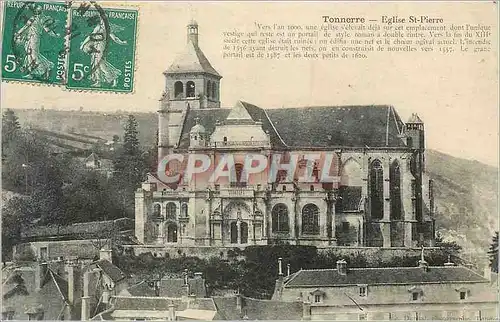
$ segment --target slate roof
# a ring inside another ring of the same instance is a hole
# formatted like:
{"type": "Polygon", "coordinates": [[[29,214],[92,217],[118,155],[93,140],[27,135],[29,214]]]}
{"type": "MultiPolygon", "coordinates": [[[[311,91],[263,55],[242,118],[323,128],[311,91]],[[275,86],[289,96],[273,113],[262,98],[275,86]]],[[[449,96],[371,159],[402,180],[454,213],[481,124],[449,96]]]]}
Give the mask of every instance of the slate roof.
{"type": "Polygon", "coordinates": [[[149,285],[147,281],[142,281],[126,289],[127,292],[132,296],[148,297],[152,297],[156,296],[156,294],[154,288],[149,285]]]}
{"type": "Polygon", "coordinates": [[[102,271],[110,277],[113,282],[118,282],[126,278],[127,276],[122,270],[107,260],[100,260],[95,263],[98,267],[102,269],[102,271]]]}
{"type": "Polygon", "coordinates": [[[360,207],[361,198],[362,192],[362,187],[354,186],[340,186],[339,197],[335,205],[336,207],[336,212],[358,211],[360,207]]]}
{"type": "MultiPolygon", "coordinates": [[[[186,289],[183,278],[174,278],[166,277],[160,280],[160,297],[171,297],[175,298],[179,297],[186,296],[186,289]]],[[[207,296],[207,292],[205,284],[205,279],[201,278],[189,278],[188,282],[190,286],[190,294],[195,294],[197,298],[202,298],[207,296]]]]}
{"type": "Polygon", "coordinates": [[[177,56],[173,63],[167,69],[164,74],[185,73],[198,72],[203,73],[207,73],[215,76],[220,78],[222,77],[212,66],[198,45],[195,45],[192,41],[188,41],[187,45],[184,50],[181,54],[177,56]]]}
{"type": "Polygon", "coordinates": [[[430,266],[427,271],[418,267],[377,268],[350,268],[346,275],[339,275],[336,269],[304,270],[298,271],[295,277],[285,283],[285,287],[321,287],[365,284],[369,285],[384,284],[409,284],[432,283],[471,282],[488,282],[484,277],[465,267],[457,266],[450,267],[440,266],[430,266]]]}
{"type": "MultiPolygon", "coordinates": [[[[334,106],[291,108],[263,109],[255,105],[245,102],[240,102],[251,116],[254,121],[262,121],[262,129],[269,133],[272,146],[276,148],[331,148],[354,147],[366,148],[387,147],[406,147],[401,137],[404,125],[393,106],[383,105],[355,106],[334,106]]],[[[189,132],[196,123],[194,119],[199,118],[199,123],[203,125],[209,134],[213,133],[217,120],[224,121],[232,109],[223,109],[193,109],[188,112],[182,130],[179,147],[186,149],[189,145],[189,132]]]]}
{"type": "Polygon", "coordinates": [[[384,105],[372,105],[370,106],[338,106],[316,107],[269,109],[266,111],[278,132],[288,146],[299,147],[404,147],[405,145],[399,136],[401,132],[403,124],[393,107],[384,105]]]}
{"type": "Polygon", "coordinates": [[[114,310],[126,310],[147,311],[151,310],[168,311],[170,303],[174,304],[176,311],[182,311],[188,309],[210,310],[215,311],[216,307],[213,300],[210,298],[194,298],[184,301],[180,298],[158,297],[128,297],[116,296],[114,302],[114,310]]]}
{"type": "Polygon", "coordinates": [[[213,297],[218,313],[216,320],[240,320],[244,317],[250,320],[302,320],[303,304],[300,302],[288,302],[272,300],[262,300],[242,297],[241,308],[241,312],[236,306],[236,297],[213,297]]]}

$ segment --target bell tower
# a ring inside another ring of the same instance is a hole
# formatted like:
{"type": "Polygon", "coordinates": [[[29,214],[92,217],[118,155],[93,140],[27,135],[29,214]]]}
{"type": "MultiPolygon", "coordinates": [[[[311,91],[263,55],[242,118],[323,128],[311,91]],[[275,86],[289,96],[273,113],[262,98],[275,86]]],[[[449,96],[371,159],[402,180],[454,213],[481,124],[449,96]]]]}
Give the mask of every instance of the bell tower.
{"type": "Polygon", "coordinates": [[[421,151],[425,151],[425,143],[424,139],[425,137],[424,124],[417,114],[413,113],[409,120],[405,123],[405,131],[407,139],[407,147],[414,149],[421,151]]]}
{"type": "Polygon", "coordinates": [[[164,73],[166,80],[166,89],[170,94],[170,104],[172,109],[185,109],[188,103],[191,109],[220,108],[220,81],[222,77],[212,66],[202,51],[199,45],[199,27],[197,22],[193,20],[187,26],[187,43],[184,50],[174,61],[164,73]]]}

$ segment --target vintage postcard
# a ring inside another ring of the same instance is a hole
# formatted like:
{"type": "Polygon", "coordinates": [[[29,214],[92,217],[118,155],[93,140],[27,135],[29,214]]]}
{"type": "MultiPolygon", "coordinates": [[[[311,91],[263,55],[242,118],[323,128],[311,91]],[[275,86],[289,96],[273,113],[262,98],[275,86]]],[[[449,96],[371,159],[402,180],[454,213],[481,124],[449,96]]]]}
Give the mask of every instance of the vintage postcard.
{"type": "Polygon", "coordinates": [[[498,156],[499,152],[498,5],[496,1],[458,2],[321,2],[21,1],[1,1],[2,68],[1,77],[2,141],[2,320],[297,320],[498,320],[498,156]]]}

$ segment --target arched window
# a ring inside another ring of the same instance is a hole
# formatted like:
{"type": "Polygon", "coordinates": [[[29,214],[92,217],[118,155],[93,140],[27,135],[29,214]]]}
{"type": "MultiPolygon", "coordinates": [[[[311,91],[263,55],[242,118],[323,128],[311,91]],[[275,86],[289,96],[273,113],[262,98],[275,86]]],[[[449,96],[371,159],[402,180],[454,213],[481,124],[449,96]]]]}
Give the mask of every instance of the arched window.
{"type": "Polygon", "coordinates": [[[173,243],[177,242],[177,225],[173,223],[172,223],[168,225],[167,232],[167,242],[173,243]]]}
{"type": "Polygon", "coordinates": [[[374,160],[370,166],[370,178],[369,182],[370,186],[370,197],[371,215],[372,219],[382,219],[384,210],[383,185],[383,168],[381,162],[378,160],[374,160]]]}
{"type": "Polygon", "coordinates": [[[245,222],[241,222],[240,225],[240,242],[241,244],[245,244],[248,243],[248,224],[245,222]]]}
{"type": "Polygon", "coordinates": [[[213,99],[217,99],[217,85],[214,81],[212,84],[212,92],[211,94],[213,95],[211,95],[213,99]]]}
{"type": "Polygon", "coordinates": [[[302,211],[302,233],[305,234],[319,234],[319,210],[317,206],[313,204],[308,204],[306,205],[305,205],[302,211]]]}
{"type": "Polygon", "coordinates": [[[207,85],[206,96],[209,98],[213,97],[212,96],[212,84],[210,80],[207,81],[207,85]]]}
{"type": "Polygon", "coordinates": [[[177,98],[182,98],[184,94],[184,86],[182,82],[180,81],[176,81],[174,85],[174,97],[177,98]]]}
{"type": "Polygon", "coordinates": [[[160,218],[161,216],[161,205],[159,204],[154,204],[153,206],[153,210],[152,217],[155,218],[160,218]]]}
{"type": "Polygon", "coordinates": [[[186,97],[195,97],[195,83],[192,81],[188,81],[186,84],[186,97]]]}
{"type": "Polygon", "coordinates": [[[272,232],[289,232],[288,211],[286,205],[282,204],[278,204],[276,205],[275,205],[272,211],[272,232]]]}
{"type": "Polygon", "coordinates": [[[237,223],[233,221],[230,226],[230,243],[238,243],[238,238],[237,223]]]}
{"type": "Polygon", "coordinates": [[[166,217],[167,219],[171,219],[175,220],[176,218],[176,214],[177,208],[175,204],[176,203],[171,202],[167,204],[166,209],[166,217]]]}
{"type": "Polygon", "coordinates": [[[401,191],[400,168],[399,164],[396,159],[391,165],[390,170],[390,202],[391,210],[390,214],[391,220],[401,220],[401,191]]]}
{"type": "Polygon", "coordinates": [[[342,166],[341,175],[341,179],[340,186],[362,186],[363,184],[361,167],[359,163],[350,157],[342,166]]]}

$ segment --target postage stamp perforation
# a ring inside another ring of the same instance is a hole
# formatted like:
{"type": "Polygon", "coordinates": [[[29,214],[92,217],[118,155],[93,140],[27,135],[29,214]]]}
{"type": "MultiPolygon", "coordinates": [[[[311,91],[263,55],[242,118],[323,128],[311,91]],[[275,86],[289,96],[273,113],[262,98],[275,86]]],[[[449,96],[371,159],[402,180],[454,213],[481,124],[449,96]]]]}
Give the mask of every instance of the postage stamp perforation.
{"type": "Polygon", "coordinates": [[[81,34],[72,38],[70,42],[68,68],[69,72],[67,85],[67,89],[86,90],[94,92],[105,92],[114,91],[120,93],[134,93],[135,82],[134,78],[136,71],[136,53],[137,23],[139,12],[138,8],[132,10],[130,6],[114,8],[96,6],[96,8],[82,13],[73,8],[70,12],[74,27],[81,30],[81,34]],[[101,19],[91,25],[88,21],[98,15],[95,11],[99,11],[101,19]]]}
{"type": "Polygon", "coordinates": [[[68,23],[69,7],[62,2],[16,1],[3,1],[2,8],[2,80],[8,82],[15,82],[39,86],[63,86],[66,66],[64,59],[60,56],[64,51],[65,29],[68,23]],[[35,33],[36,38],[32,39],[35,33]],[[45,41],[40,40],[46,37],[45,41]]]}
{"type": "Polygon", "coordinates": [[[117,4],[107,8],[107,2],[85,1],[59,1],[53,2],[9,1],[9,6],[3,1],[2,30],[3,39],[2,66],[2,80],[30,84],[34,86],[54,86],[71,91],[108,93],[113,91],[118,94],[135,93],[135,76],[137,72],[137,51],[136,44],[139,13],[139,5],[117,4]],[[80,56],[76,70],[72,70],[71,62],[75,56],[80,56]],[[76,75],[80,78],[73,82],[70,78],[76,75]],[[6,13],[5,7],[9,7],[9,14],[6,13]],[[48,38],[57,36],[57,41],[48,38]],[[78,18],[75,25],[74,15],[78,18]],[[4,32],[9,28],[9,33],[4,32]],[[6,49],[6,44],[11,46],[6,49]]]}

